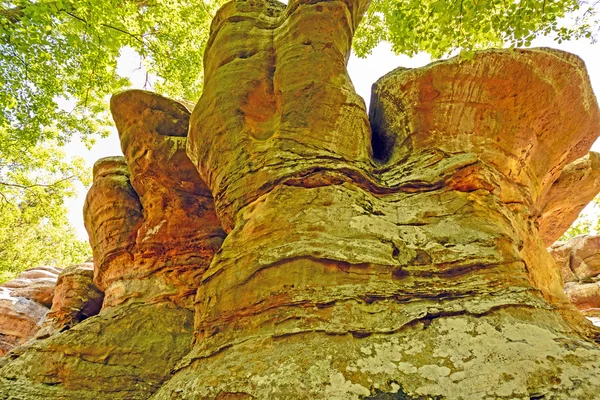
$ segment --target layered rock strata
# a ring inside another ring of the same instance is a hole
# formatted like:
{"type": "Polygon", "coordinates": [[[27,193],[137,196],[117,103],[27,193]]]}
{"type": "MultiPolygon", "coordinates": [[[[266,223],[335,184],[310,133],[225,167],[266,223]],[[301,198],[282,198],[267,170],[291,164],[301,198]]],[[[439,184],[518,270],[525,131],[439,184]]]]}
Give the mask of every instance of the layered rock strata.
{"type": "Polygon", "coordinates": [[[106,291],[108,287],[105,276],[113,268],[121,268],[132,264],[133,260],[132,250],[137,236],[137,231],[141,225],[143,219],[142,208],[137,194],[131,185],[129,178],[129,169],[125,157],[107,157],[96,161],[93,170],[93,184],[87,194],[84,209],[84,221],[93,253],[94,267],[94,280],[101,291],[106,291]]]}
{"type": "Polygon", "coordinates": [[[600,236],[578,236],[566,242],[558,242],[549,248],[550,253],[555,259],[561,271],[565,286],[565,291],[569,299],[587,316],[591,318],[600,317],[600,236]]]}
{"type": "Polygon", "coordinates": [[[56,283],[60,269],[49,266],[44,266],[27,270],[18,275],[15,279],[0,285],[0,357],[5,355],[9,351],[16,347],[25,343],[39,331],[52,303],[56,283]]]}
{"type": "MultiPolygon", "coordinates": [[[[105,295],[101,313],[61,333],[35,343],[4,366],[1,373],[0,393],[19,393],[19,398],[55,398],[96,399],[99,394],[112,398],[147,399],[168,376],[174,366],[190,349],[193,333],[192,301],[202,275],[221,243],[224,234],[216,217],[210,192],[200,180],[197,172],[185,154],[185,146],[189,111],[178,103],[147,92],[131,91],[114,96],[111,102],[112,111],[120,136],[125,157],[110,157],[98,161],[94,168],[94,182],[88,194],[84,211],[86,227],[94,253],[94,282],[105,295]]],[[[77,317],[62,313],[66,319],[77,317]]]]}
{"type": "Polygon", "coordinates": [[[454,59],[414,70],[397,69],[374,84],[369,126],[364,105],[356,96],[345,70],[350,40],[365,2],[292,2],[285,8],[269,2],[232,2],[221,9],[215,18],[205,59],[205,90],[192,115],[188,153],[215,197],[217,212],[229,234],[205,275],[197,295],[195,347],[153,398],[367,398],[437,396],[441,398],[536,397],[551,393],[559,398],[594,396],[600,388],[600,349],[590,338],[596,333],[564,296],[560,275],[537,230],[538,204],[546,196],[566,165],[585,155],[600,132],[598,107],[581,60],[571,55],[547,49],[481,52],[469,63],[454,59]]]}
{"type": "Polygon", "coordinates": [[[122,148],[131,174],[131,184],[138,196],[143,212],[143,218],[136,232],[135,242],[130,252],[134,261],[130,263],[114,264],[107,268],[99,284],[106,287],[105,307],[119,303],[129,298],[151,302],[168,300],[181,307],[192,308],[194,296],[204,273],[214,254],[219,248],[225,235],[215,214],[211,192],[200,179],[197,170],[186,155],[186,140],[189,122],[189,111],[183,105],[152,93],[141,91],[127,91],[111,98],[111,110],[120,136],[122,148]]]}

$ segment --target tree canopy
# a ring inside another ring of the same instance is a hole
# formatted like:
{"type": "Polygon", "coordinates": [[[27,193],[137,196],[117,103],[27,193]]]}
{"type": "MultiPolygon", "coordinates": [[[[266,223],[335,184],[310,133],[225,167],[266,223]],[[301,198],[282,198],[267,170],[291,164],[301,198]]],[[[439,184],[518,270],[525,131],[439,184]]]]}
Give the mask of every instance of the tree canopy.
{"type": "MultiPolygon", "coordinates": [[[[57,143],[47,142],[42,145],[27,148],[26,151],[10,138],[0,136],[0,212],[0,282],[13,278],[18,272],[41,264],[63,266],[82,261],[89,257],[90,253],[87,243],[79,240],[67,220],[64,199],[75,194],[75,182],[89,183],[81,159],[65,161],[65,155],[60,149],[57,143]]],[[[0,131],[4,136],[6,131],[0,131]]]]}
{"type": "MultiPolygon", "coordinates": [[[[0,1],[0,103],[5,111],[0,118],[0,127],[21,140],[32,142],[47,138],[67,139],[74,133],[88,135],[101,132],[106,114],[105,96],[127,87],[128,81],[116,73],[117,58],[124,47],[131,47],[143,57],[146,70],[159,78],[153,90],[177,99],[197,100],[202,88],[202,58],[212,18],[223,0],[207,2],[195,0],[36,0],[0,1]],[[71,100],[71,110],[61,106],[61,100],[71,100]]],[[[411,55],[422,50],[437,58],[457,49],[466,50],[505,45],[527,46],[536,35],[552,35],[559,40],[582,36],[593,37],[596,19],[595,4],[576,0],[515,1],[495,0],[373,0],[357,34],[354,45],[356,53],[365,57],[381,40],[391,41],[395,53],[411,55]],[[561,18],[569,17],[569,25],[561,24],[561,18]]]]}
{"type": "MultiPolygon", "coordinates": [[[[152,90],[177,99],[196,101],[202,91],[202,59],[211,21],[217,9],[225,1],[168,0],[0,0],[0,104],[3,110],[0,120],[0,207],[11,212],[2,216],[0,243],[6,243],[3,237],[25,237],[16,227],[28,225],[48,228],[48,223],[65,226],[64,208],[58,197],[71,194],[75,180],[86,179],[80,163],[65,164],[57,149],[74,135],[89,138],[106,132],[108,113],[106,103],[107,96],[128,87],[129,81],[117,73],[117,59],[124,48],[132,48],[141,56],[147,73],[157,77],[152,90]],[[36,217],[26,217],[32,208],[36,217]]],[[[551,35],[559,41],[572,38],[587,37],[593,40],[597,30],[596,2],[568,0],[453,0],[373,0],[355,37],[354,48],[358,55],[365,56],[381,41],[390,41],[395,53],[412,55],[423,50],[438,58],[458,49],[467,54],[476,49],[509,45],[526,47],[536,35],[551,35]]],[[[8,259],[3,250],[0,244],[0,258],[8,259]]],[[[69,237],[66,227],[62,232],[69,237]]]]}

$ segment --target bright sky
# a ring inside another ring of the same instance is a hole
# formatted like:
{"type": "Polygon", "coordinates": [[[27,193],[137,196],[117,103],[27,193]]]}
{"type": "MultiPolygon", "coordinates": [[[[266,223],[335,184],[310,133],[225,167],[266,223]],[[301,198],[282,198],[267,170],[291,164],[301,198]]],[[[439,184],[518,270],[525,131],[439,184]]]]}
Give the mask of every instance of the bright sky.
{"type": "MultiPolygon", "coordinates": [[[[389,44],[383,42],[374,50],[373,54],[365,59],[360,59],[352,55],[349,64],[348,69],[358,94],[364,98],[367,105],[369,104],[371,86],[375,81],[388,72],[400,66],[412,68],[419,67],[427,64],[431,61],[427,55],[420,54],[412,58],[394,55],[391,51],[389,44]]],[[[592,45],[585,41],[573,42],[564,42],[560,45],[548,39],[539,39],[533,42],[533,46],[539,47],[543,46],[561,49],[578,55],[585,61],[595,94],[600,97],[600,44],[592,45]]],[[[73,143],[68,146],[67,151],[68,155],[76,155],[84,158],[91,169],[95,161],[102,157],[122,154],[117,134],[115,130],[108,138],[99,140],[95,146],[89,151],[80,143],[73,143]]],[[[130,78],[132,82],[132,88],[144,89],[145,75],[140,69],[140,63],[134,52],[125,52],[119,60],[119,73],[130,78]]],[[[87,239],[87,234],[84,229],[82,211],[87,188],[82,187],[78,197],[67,201],[67,206],[69,210],[69,219],[82,239],[87,239]]],[[[600,140],[591,148],[596,151],[600,151],[600,140]]]]}

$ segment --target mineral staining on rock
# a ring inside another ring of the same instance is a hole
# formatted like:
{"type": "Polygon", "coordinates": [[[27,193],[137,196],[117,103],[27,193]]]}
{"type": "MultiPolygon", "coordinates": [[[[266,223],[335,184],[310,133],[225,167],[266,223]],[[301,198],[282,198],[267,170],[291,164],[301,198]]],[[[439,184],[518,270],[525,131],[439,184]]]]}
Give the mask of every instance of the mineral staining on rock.
{"type": "Polygon", "coordinates": [[[203,274],[215,253],[219,248],[225,235],[215,214],[213,201],[211,193],[199,177],[198,172],[187,156],[185,151],[190,112],[183,105],[152,93],[140,91],[129,91],[113,96],[111,107],[131,176],[131,184],[138,196],[143,213],[141,224],[137,229],[134,244],[130,251],[134,262],[122,264],[111,271],[111,285],[106,294],[113,305],[133,296],[147,302],[168,300],[180,306],[191,309],[195,293],[203,274]]]}
{"type": "Polygon", "coordinates": [[[417,70],[396,69],[375,84],[371,107],[372,138],[359,115],[364,112],[338,63],[316,73],[303,67],[290,76],[285,61],[289,53],[281,38],[308,44],[293,51],[300,61],[346,60],[348,49],[321,35],[353,33],[354,12],[363,8],[361,2],[293,3],[285,9],[259,2],[236,2],[221,9],[213,25],[211,45],[226,52],[206,51],[206,89],[192,116],[188,153],[215,196],[217,212],[229,234],[205,275],[197,295],[195,347],[154,398],[215,398],[226,395],[262,398],[358,398],[401,390],[407,395],[458,398],[536,397],[551,391],[557,396],[590,396],[600,388],[598,346],[584,338],[596,331],[565,298],[560,275],[535,225],[564,166],[585,155],[600,132],[599,111],[581,61],[572,55],[547,49],[481,52],[471,62],[445,61],[417,70]],[[346,19],[320,22],[323,28],[294,33],[294,26],[325,7],[346,7],[346,19]],[[251,111],[270,106],[269,120],[258,125],[251,111]],[[257,74],[247,85],[238,85],[243,71],[257,74]],[[325,41],[329,53],[313,52],[311,44],[325,41]],[[336,101],[337,93],[345,93],[346,102],[336,101]]]}
{"type": "Polygon", "coordinates": [[[109,157],[98,160],[94,165],[93,174],[94,179],[93,184],[88,192],[84,206],[84,220],[93,252],[94,266],[94,281],[103,292],[107,290],[110,283],[118,279],[119,275],[113,276],[113,269],[118,271],[124,266],[131,264],[133,258],[131,253],[142,218],[142,210],[137,193],[133,189],[130,183],[128,166],[124,157],[109,157]]]}
{"type": "Polygon", "coordinates": [[[114,398],[193,399],[257,398],[261,399],[494,398],[592,398],[600,389],[600,352],[595,329],[567,299],[556,263],[544,248],[547,238],[556,233],[580,203],[568,208],[559,191],[577,181],[595,180],[594,154],[581,161],[600,132],[600,114],[581,60],[569,54],[548,49],[485,51],[468,63],[453,59],[415,70],[397,69],[375,83],[369,118],[345,71],[352,37],[368,1],[305,2],[237,1],[225,5],[215,16],[205,58],[205,90],[190,118],[184,106],[149,93],[133,90],[113,97],[112,108],[126,160],[105,160],[107,172],[96,174],[86,210],[86,220],[94,250],[96,283],[107,294],[102,312],[69,330],[41,341],[2,368],[0,391],[20,390],[23,397],[92,398],[104,390],[114,398]],[[110,208],[103,199],[124,205],[110,208]]]}

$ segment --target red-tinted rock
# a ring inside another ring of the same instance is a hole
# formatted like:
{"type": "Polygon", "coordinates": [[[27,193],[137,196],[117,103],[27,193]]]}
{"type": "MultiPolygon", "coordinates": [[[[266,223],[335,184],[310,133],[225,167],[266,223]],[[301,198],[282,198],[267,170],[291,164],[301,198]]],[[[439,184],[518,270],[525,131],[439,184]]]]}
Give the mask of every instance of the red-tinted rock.
{"type": "Polygon", "coordinates": [[[111,108],[131,175],[131,184],[139,196],[143,212],[143,221],[138,230],[135,244],[131,251],[134,261],[112,271],[111,287],[106,290],[105,305],[115,304],[129,297],[134,296],[147,301],[168,298],[181,305],[190,307],[201,277],[221,243],[224,235],[214,211],[212,195],[200,178],[196,169],[187,156],[185,150],[189,116],[189,111],[181,104],[149,92],[134,90],[115,95],[111,101],[111,108]]]}
{"type": "Polygon", "coordinates": [[[51,305],[59,269],[52,267],[39,267],[24,271],[13,280],[0,285],[0,356],[4,355],[15,347],[23,344],[35,336],[45,319],[51,305]]]}
{"type": "Polygon", "coordinates": [[[550,254],[553,256],[560,269],[565,284],[564,290],[571,302],[587,316],[600,316],[600,235],[582,235],[573,238],[566,242],[558,242],[552,245],[549,249],[550,254]]]}
{"type": "Polygon", "coordinates": [[[57,332],[67,329],[86,319],[99,313],[101,308],[104,295],[93,283],[93,263],[85,263],[70,266],[64,269],[60,274],[57,281],[51,309],[47,316],[37,337],[45,337],[57,332]]]}
{"type": "Polygon", "coordinates": [[[415,70],[397,69],[374,84],[371,108],[372,148],[362,106],[345,77],[346,35],[352,35],[361,2],[293,2],[285,9],[271,2],[236,2],[226,5],[215,18],[205,60],[206,87],[191,118],[188,153],[211,189],[228,235],[199,286],[195,319],[196,344],[174,375],[154,397],[158,399],[233,396],[264,398],[364,398],[401,394],[410,397],[477,398],[526,397],[550,387],[558,397],[573,394],[568,379],[549,385],[549,371],[561,370],[580,383],[581,396],[593,396],[600,388],[596,370],[600,350],[587,340],[597,332],[566,298],[561,279],[538,231],[536,202],[543,198],[566,165],[585,155],[600,132],[600,114],[581,60],[569,54],[548,49],[485,51],[466,62],[456,58],[415,70]],[[284,62],[295,56],[297,70],[284,62]]]}
{"type": "Polygon", "coordinates": [[[94,181],[87,195],[84,207],[84,221],[92,248],[95,267],[94,274],[94,280],[99,289],[104,291],[108,288],[108,283],[118,278],[113,275],[113,270],[118,269],[122,274],[122,265],[131,265],[133,258],[131,252],[136,240],[138,230],[142,221],[142,210],[137,193],[133,189],[129,181],[129,170],[124,157],[108,157],[99,160],[95,163],[93,171],[94,181]]]}

